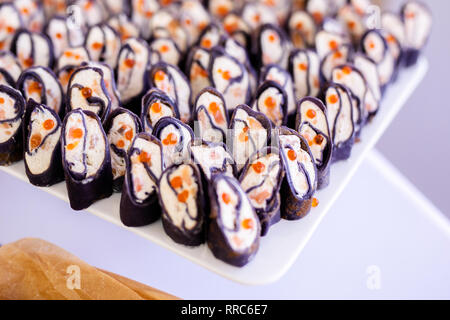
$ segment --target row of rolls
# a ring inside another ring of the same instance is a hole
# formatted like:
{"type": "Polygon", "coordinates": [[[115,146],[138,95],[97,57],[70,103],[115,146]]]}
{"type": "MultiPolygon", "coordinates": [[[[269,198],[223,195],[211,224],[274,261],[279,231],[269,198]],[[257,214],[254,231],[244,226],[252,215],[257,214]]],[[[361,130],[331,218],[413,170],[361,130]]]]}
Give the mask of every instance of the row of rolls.
{"type": "Polygon", "coordinates": [[[415,1],[406,2],[399,15],[387,11],[381,15],[382,28],[367,28],[370,8],[368,1],[121,1],[21,1],[0,4],[0,60],[0,165],[8,165],[23,159],[27,176],[32,184],[46,188],[65,180],[71,207],[80,211],[116,192],[121,192],[120,217],[125,226],[138,227],[161,221],[167,235],[177,243],[195,247],[205,242],[217,258],[236,266],[245,266],[258,252],[260,238],[268,233],[270,226],[281,220],[300,220],[318,203],[314,192],[329,186],[331,164],[348,158],[363,129],[378,112],[386,87],[395,80],[400,70],[415,64],[428,39],[431,27],[431,14],[425,5],[415,1]]]}

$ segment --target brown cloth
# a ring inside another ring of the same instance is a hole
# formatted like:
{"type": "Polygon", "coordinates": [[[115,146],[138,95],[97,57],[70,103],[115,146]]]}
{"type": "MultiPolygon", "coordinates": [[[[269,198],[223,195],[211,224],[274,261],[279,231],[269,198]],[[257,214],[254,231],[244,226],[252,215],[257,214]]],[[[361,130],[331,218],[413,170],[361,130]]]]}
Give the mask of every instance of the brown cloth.
{"type": "Polygon", "coordinates": [[[23,300],[40,299],[64,300],[68,299],[107,300],[120,300],[124,299],[141,300],[172,300],[178,298],[137,282],[106,271],[101,270],[91,266],[64,250],[48,242],[38,239],[25,239],[0,247],[0,299],[19,299],[23,300]]]}

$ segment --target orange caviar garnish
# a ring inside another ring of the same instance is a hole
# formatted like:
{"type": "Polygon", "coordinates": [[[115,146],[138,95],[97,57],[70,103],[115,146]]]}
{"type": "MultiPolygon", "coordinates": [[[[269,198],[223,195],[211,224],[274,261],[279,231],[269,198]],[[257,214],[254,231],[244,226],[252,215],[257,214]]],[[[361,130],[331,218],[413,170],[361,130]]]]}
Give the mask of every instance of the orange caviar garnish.
{"type": "Polygon", "coordinates": [[[309,109],[306,113],[306,115],[307,117],[312,119],[316,117],[316,113],[313,109],[309,109]]]}
{"type": "Polygon", "coordinates": [[[217,9],[216,13],[221,16],[226,16],[224,15],[228,14],[229,10],[227,6],[223,5],[219,5],[217,9]]]}
{"type": "Polygon", "coordinates": [[[343,55],[340,51],[336,51],[333,55],[334,60],[335,59],[338,59],[343,57],[343,55]]]}
{"type": "Polygon", "coordinates": [[[125,138],[129,141],[131,141],[133,139],[134,133],[133,135],[133,130],[129,130],[125,132],[125,138]]]}
{"type": "Polygon", "coordinates": [[[83,137],[83,130],[80,128],[71,128],[69,132],[69,136],[73,139],[79,139],[83,137]]]}
{"type": "Polygon", "coordinates": [[[268,38],[270,42],[274,42],[276,40],[276,36],[274,34],[270,34],[268,38]]]}
{"type": "Polygon", "coordinates": [[[339,100],[337,95],[335,94],[333,94],[328,97],[328,102],[332,104],[334,104],[338,102],[339,100]]]}
{"type": "Polygon", "coordinates": [[[312,15],[314,20],[318,23],[320,23],[322,21],[323,17],[321,13],[319,12],[314,12],[312,15]]]}
{"type": "Polygon", "coordinates": [[[207,38],[206,38],[202,40],[201,45],[203,47],[208,49],[211,48],[212,44],[211,40],[207,38]]]}
{"type": "Polygon", "coordinates": [[[165,139],[163,140],[163,144],[165,145],[176,144],[178,140],[177,141],[177,137],[173,133],[169,133],[165,139]]]}
{"type": "Polygon", "coordinates": [[[159,49],[159,50],[161,53],[165,53],[169,51],[170,50],[169,46],[164,44],[165,45],[162,45],[159,49]]]}
{"type": "Polygon", "coordinates": [[[4,98],[0,97],[0,104],[3,104],[5,102],[4,98]]]}
{"type": "Polygon", "coordinates": [[[348,75],[351,74],[352,70],[352,68],[348,66],[344,66],[342,69],[343,73],[348,75]]]}
{"type": "Polygon", "coordinates": [[[40,82],[36,81],[32,81],[28,87],[28,92],[29,94],[38,93],[40,94],[42,90],[42,84],[40,82]]]}
{"type": "Polygon", "coordinates": [[[319,204],[319,202],[317,198],[313,198],[312,201],[312,207],[317,207],[319,204]]]}
{"type": "Polygon", "coordinates": [[[31,67],[34,63],[34,59],[31,57],[28,58],[24,60],[24,65],[27,67],[31,67]]]}
{"type": "Polygon", "coordinates": [[[253,219],[247,218],[242,221],[242,227],[245,229],[252,229],[254,227],[254,223],[253,219]]]}
{"type": "Polygon", "coordinates": [[[348,28],[350,29],[354,29],[356,25],[355,21],[349,21],[347,24],[348,28]]]}
{"type": "Polygon", "coordinates": [[[187,190],[185,190],[179,194],[178,193],[178,198],[177,196],[179,202],[185,203],[187,200],[189,196],[189,191],[187,190]]]}
{"type": "Polygon", "coordinates": [[[256,162],[256,163],[252,165],[253,170],[257,173],[259,174],[260,173],[264,171],[265,167],[265,165],[261,162],[260,161],[256,162]]]}
{"type": "Polygon", "coordinates": [[[135,62],[135,60],[130,58],[126,58],[128,59],[125,59],[124,64],[126,67],[131,68],[134,66],[135,62]]]}
{"type": "Polygon", "coordinates": [[[227,80],[227,81],[231,79],[231,76],[229,71],[227,70],[228,71],[224,71],[222,75],[223,79],[227,80]]]}
{"type": "Polygon", "coordinates": [[[153,12],[149,10],[145,12],[145,16],[148,18],[151,18],[153,16],[153,12]]]}
{"type": "Polygon", "coordinates": [[[287,154],[289,159],[292,161],[295,161],[297,159],[297,155],[295,151],[291,149],[290,149],[287,154]]]}
{"type": "Polygon", "coordinates": [[[31,150],[33,150],[37,148],[41,143],[42,142],[42,138],[40,134],[33,134],[30,139],[30,144],[31,150]]]}
{"type": "Polygon", "coordinates": [[[66,51],[64,54],[65,56],[69,58],[70,57],[72,57],[73,53],[70,51],[66,51]]]}
{"type": "Polygon", "coordinates": [[[84,87],[81,91],[81,92],[83,96],[83,97],[88,98],[90,98],[92,95],[92,89],[88,87],[84,87]]]}
{"type": "Polygon", "coordinates": [[[303,29],[303,23],[302,22],[298,22],[296,25],[296,29],[299,30],[303,29]]]}
{"type": "Polygon", "coordinates": [[[151,106],[151,111],[155,113],[160,113],[162,109],[160,103],[156,102],[154,102],[151,106]]]}
{"type": "Polygon", "coordinates": [[[126,143],[122,140],[119,140],[117,143],[117,147],[120,148],[124,148],[125,144],[126,143]]]}
{"type": "Polygon", "coordinates": [[[222,196],[222,200],[225,204],[229,204],[231,200],[231,198],[229,194],[225,193],[223,193],[222,196]]]}
{"type": "Polygon", "coordinates": [[[58,32],[58,33],[55,34],[55,35],[57,39],[61,39],[62,38],[62,34],[58,32]]]}
{"type": "Polygon", "coordinates": [[[209,111],[214,114],[220,111],[219,106],[216,102],[211,102],[209,106],[209,111]]]}
{"type": "Polygon", "coordinates": [[[375,44],[372,40],[369,44],[369,48],[372,49],[376,48],[375,47],[375,44]]]}
{"type": "Polygon", "coordinates": [[[103,44],[99,42],[95,42],[92,44],[92,48],[95,50],[100,50],[103,46],[103,44]]]}
{"type": "Polygon", "coordinates": [[[308,65],[305,63],[300,63],[298,66],[300,70],[305,71],[308,69],[308,65]]]}
{"type": "Polygon", "coordinates": [[[67,149],[69,150],[73,150],[78,145],[78,141],[74,143],[72,143],[67,145],[67,149]]]}
{"type": "Polygon", "coordinates": [[[324,138],[322,135],[316,135],[314,139],[314,142],[319,145],[323,142],[324,138]]]}
{"type": "Polygon", "coordinates": [[[158,70],[155,74],[155,80],[158,81],[163,81],[165,78],[165,74],[162,70],[158,70]]]}
{"type": "Polygon", "coordinates": [[[139,161],[142,163],[150,163],[151,161],[151,155],[148,153],[144,151],[141,151],[140,155],[139,156],[139,161]]]}
{"type": "Polygon", "coordinates": [[[14,33],[15,32],[15,28],[10,26],[6,26],[8,27],[6,29],[8,33],[14,33]]]}
{"type": "Polygon", "coordinates": [[[48,120],[44,121],[43,126],[45,130],[50,130],[54,128],[54,121],[51,119],[46,119],[48,120]]]}
{"type": "Polygon", "coordinates": [[[386,39],[389,43],[394,43],[396,40],[396,38],[391,34],[389,34],[386,39]]]}
{"type": "Polygon", "coordinates": [[[276,102],[275,98],[274,98],[270,96],[265,99],[264,103],[268,108],[272,108],[276,107],[276,102]]]}
{"type": "Polygon", "coordinates": [[[330,49],[335,50],[338,48],[338,44],[337,41],[333,40],[332,39],[329,43],[329,45],[330,49]]]}
{"type": "Polygon", "coordinates": [[[180,188],[182,185],[183,181],[181,177],[177,176],[173,178],[170,182],[171,186],[175,189],[180,188]]]}

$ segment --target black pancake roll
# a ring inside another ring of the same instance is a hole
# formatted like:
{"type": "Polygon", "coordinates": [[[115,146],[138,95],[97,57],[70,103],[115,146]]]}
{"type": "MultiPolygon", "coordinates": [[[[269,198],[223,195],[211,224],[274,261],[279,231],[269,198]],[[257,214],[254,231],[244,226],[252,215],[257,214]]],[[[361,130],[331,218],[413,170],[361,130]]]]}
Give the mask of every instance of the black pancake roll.
{"type": "MultiPolygon", "coordinates": [[[[362,36],[367,29],[371,21],[368,21],[370,16],[371,12],[363,11],[366,9],[361,6],[361,0],[359,4],[354,4],[354,3],[341,6],[338,11],[337,16],[337,20],[341,22],[345,26],[346,30],[350,34],[353,44],[358,45],[362,36]]],[[[365,3],[369,3],[371,1],[365,1],[365,3]]]]}
{"type": "Polygon", "coordinates": [[[288,65],[288,60],[290,49],[289,41],[284,31],[277,26],[272,24],[264,24],[259,28],[254,42],[256,47],[255,57],[254,58],[256,66],[261,67],[270,64],[277,64],[286,69],[288,65]]]}
{"type": "Polygon", "coordinates": [[[164,168],[161,142],[153,136],[146,133],[140,133],[135,138],[126,158],[126,167],[127,165],[120,206],[120,214],[121,220],[126,226],[133,227],[137,227],[150,224],[158,220],[161,214],[161,209],[158,200],[158,189],[157,185],[164,168]]]}
{"type": "Polygon", "coordinates": [[[26,101],[32,99],[38,103],[43,104],[57,113],[61,117],[64,113],[64,96],[62,88],[54,73],[48,68],[38,66],[27,69],[23,72],[17,82],[17,87],[21,92],[26,101]]]}
{"type": "Polygon", "coordinates": [[[409,67],[416,64],[421,52],[427,44],[432,29],[433,19],[431,12],[425,2],[415,1],[409,1],[401,8],[401,16],[403,20],[405,28],[405,55],[404,60],[406,67],[409,67]]]}
{"type": "Polygon", "coordinates": [[[82,210],[87,208],[96,201],[111,196],[113,180],[109,145],[99,117],[91,111],[79,109],[75,109],[66,115],[63,124],[62,130],[61,145],[64,171],[67,189],[71,208],[75,210],[82,210]]]}
{"type": "Polygon", "coordinates": [[[395,72],[396,64],[395,58],[391,54],[389,50],[388,44],[384,36],[382,31],[377,29],[373,29],[366,32],[363,36],[361,40],[361,48],[362,52],[366,54],[370,59],[372,59],[377,66],[377,70],[378,72],[380,85],[382,88],[388,85],[392,80],[393,76],[395,72]]]}
{"type": "Polygon", "coordinates": [[[0,20],[7,22],[2,31],[0,37],[0,50],[9,50],[16,30],[21,29],[24,25],[19,11],[12,1],[5,2],[0,3],[0,20]]]}
{"type": "Polygon", "coordinates": [[[28,178],[31,184],[42,187],[51,186],[64,180],[64,174],[62,164],[61,147],[60,143],[62,123],[58,115],[54,110],[36,102],[31,98],[27,104],[26,112],[24,118],[23,132],[24,158],[25,170],[28,178]]]}
{"type": "Polygon", "coordinates": [[[195,45],[205,49],[209,50],[215,46],[219,45],[220,42],[222,38],[226,36],[223,29],[222,28],[218,23],[214,22],[206,26],[200,34],[200,35],[195,45]]]}
{"type": "Polygon", "coordinates": [[[53,67],[54,59],[53,46],[48,36],[42,33],[32,32],[25,29],[18,29],[12,40],[10,50],[18,58],[23,70],[35,66],[40,66],[52,68],[53,67]],[[24,42],[28,42],[29,49],[24,46],[24,42]]]}
{"type": "Polygon", "coordinates": [[[4,85],[0,85],[0,166],[7,166],[22,159],[23,155],[23,142],[22,138],[23,134],[22,129],[22,122],[25,110],[25,101],[20,91],[4,85]]]}
{"type": "Polygon", "coordinates": [[[253,109],[266,115],[271,121],[274,126],[281,126],[287,124],[288,114],[287,110],[288,106],[288,102],[287,95],[285,91],[279,84],[274,81],[270,80],[266,80],[259,86],[257,90],[252,104],[251,105],[253,109]]]}
{"type": "Polygon", "coordinates": [[[294,84],[294,90],[296,99],[298,100],[306,96],[315,96],[319,93],[320,87],[320,80],[319,75],[320,61],[316,52],[310,49],[302,50],[297,49],[292,52],[289,58],[289,71],[292,77],[294,84]]]}
{"type": "Polygon", "coordinates": [[[361,72],[365,79],[367,84],[366,103],[366,108],[368,113],[369,119],[376,115],[379,109],[382,96],[382,87],[379,80],[376,63],[369,57],[361,53],[356,53],[353,57],[353,65],[361,72]]]}
{"type": "Polygon", "coordinates": [[[307,12],[303,10],[296,10],[290,14],[287,24],[290,38],[295,48],[300,49],[310,48],[314,47],[315,43],[315,37],[317,30],[317,26],[312,15],[307,12]]]}
{"type": "Polygon", "coordinates": [[[200,92],[195,101],[194,108],[194,131],[197,137],[206,141],[215,142],[226,142],[227,132],[229,121],[228,116],[228,112],[224,98],[218,91],[211,87],[207,87],[200,92]]]}
{"type": "Polygon", "coordinates": [[[209,217],[209,222],[207,234],[207,243],[213,254],[217,258],[225,262],[234,266],[241,267],[249,263],[257,253],[259,247],[261,228],[259,220],[251,203],[248,197],[236,179],[223,174],[219,174],[214,176],[209,188],[209,195],[211,211],[209,217]]]}
{"type": "Polygon", "coordinates": [[[266,236],[270,226],[281,220],[280,209],[280,190],[284,175],[284,170],[281,163],[279,150],[275,147],[265,147],[254,154],[250,157],[240,176],[239,180],[242,188],[247,194],[253,207],[254,207],[261,223],[261,236],[266,236]]]}
{"type": "Polygon", "coordinates": [[[355,122],[354,111],[358,111],[353,105],[351,93],[346,87],[340,84],[330,83],[328,85],[324,86],[320,96],[326,107],[326,111],[333,147],[332,158],[332,162],[336,162],[342,160],[347,160],[350,156],[355,140],[355,122]]]}
{"type": "Polygon", "coordinates": [[[164,158],[164,165],[166,168],[174,164],[179,164],[188,161],[190,157],[188,148],[192,140],[194,140],[194,134],[191,128],[176,118],[170,117],[162,117],[155,125],[153,131],[153,135],[161,141],[164,158]]]}
{"type": "Polygon", "coordinates": [[[163,61],[174,66],[183,64],[184,55],[181,51],[176,43],[171,37],[164,35],[153,39],[149,44],[150,48],[153,52],[157,52],[160,56],[160,61],[163,61]]]}
{"type": "Polygon", "coordinates": [[[152,133],[154,125],[162,118],[165,117],[170,117],[179,118],[179,114],[177,105],[166,93],[161,90],[157,88],[151,88],[142,99],[141,120],[145,132],[152,133]]]}
{"type": "Polygon", "coordinates": [[[314,162],[314,157],[311,152],[307,141],[297,132],[286,127],[282,127],[278,129],[278,141],[281,159],[285,173],[285,177],[281,189],[281,218],[288,220],[297,220],[306,216],[310,211],[312,204],[313,196],[317,188],[317,169],[314,162]]]}
{"type": "Polygon", "coordinates": [[[20,64],[18,60],[15,55],[8,51],[0,51],[0,84],[7,85],[11,87],[16,88],[16,83],[22,73],[22,69],[20,64]]]}
{"type": "Polygon", "coordinates": [[[129,38],[123,44],[119,53],[118,62],[116,69],[116,83],[121,96],[122,104],[127,108],[137,114],[140,114],[141,104],[141,99],[147,91],[149,87],[149,82],[148,74],[150,66],[150,57],[151,53],[147,43],[143,39],[129,38]]]}
{"type": "Polygon", "coordinates": [[[223,95],[229,112],[232,113],[236,106],[248,103],[251,97],[251,84],[248,72],[245,66],[241,64],[238,60],[225,52],[223,48],[216,47],[211,50],[211,57],[209,63],[209,75],[212,88],[213,87],[223,95]]]}
{"type": "Polygon", "coordinates": [[[103,62],[107,64],[112,68],[116,68],[117,60],[121,44],[121,40],[119,34],[112,28],[108,25],[103,23],[101,24],[95,25],[89,28],[86,35],[84,44],[92,60],[96,62],[103,62]]]}
{"type": "Polygon", "coordinates": [[[341,26],[336,20],[332,19],[328,19],[324,22],[323,29],[316,33],[315,44],[315,48],[320,60],[321,60],[330,52],[336,49],[345,44],[351,45],[351,41],[349,36],[341,26]],[[327,27],[328,22],[333,27],[327,28],[327,27]],[[336,21],[338,25],[336,27],[336,21]]]}
{"type": "Polygon", "coordinates": [[[250,156],[255,152],[269,145],[272,132],[272,127],[271,122],[265,114],[256,111],[245,105],[240,105],[235,110],[230,121],[229,134],[232,136],[227,140],[239,173],[242,170],[250,156]]]}
{"type": "Polygon", "coordinates": [[[108,116],[111,110],[111,99],[105,83],[104,75],[102,69],[88,66],[84,66],[77,69],[73,72],[70,79],[67,93],[66,106],[67,112],[76,109],[80,109],[92,111],[104,121],[108,116]]]}
{"type": "Polygon", "coordinates": [[[305,97],[298,102],[298,107],[296,123],[295,129],[306,139],[312,153],[317,170],[317,189],[322,189],[328,186],[330,177],[330,165],[332,157],[333,145],[330,132],[327,115],[327,109],[321,100],[311,97],[305,97]]]}
{"type": "Polygon", "coordinates": [[[192,94],[189,82],[185,75],[181,71],[178,67],[162,62],[153,65],[150,71],[149,78],[151,87],[156,87],[167,94],[177,106],[180,120],[185,123],[189,123],[192,119],[191,98],[191,94],[192,94]]]}
{"type": "MultiPolygon", "coordinates": [[[[267,80],[271,80],[277,83],[283,88],[287,95],[287,102],[288,124],[290,116],[294,122],[295,121],[296,105],[296,100],[294,92],[294,87],[292,77],[288,71],[275,64],[271,64],[266,66],[261,70],[259,82],[261,83],[267,80]]],[[[292,125],[294,124],[292,121],[292,125]]]]}
{"type": "Polygon", "coordinates": [[[367,97],[368,87],[367,82],[361,72],[354,65],[350,64],[346,64],[336,67],[332,72],[332,82],[336,83],[341,84],[347,87],[351,93],[356,99],[358,107],[358,111],[354,112],[354,116],[358,115],[356,121],[356,127],[355,129],[358,137],[363,126],[367,123],[369,112],[370,107],[366,109],[366,101],[368,102],[367,97]]]}
{"type": "Polygon", "coordinates": [[[202,48],[203,47],[194,46],[190,51],[187,56],[185,72],[189,80],[191,87],[192,93],[192,97],[196,98],[202,89],[211,86],[210,76],[209,71],[209,65],[211,57],[211,53],[210,50],[202,48]]]}
{"type": "Polygon", "coordinates": [[[350,60],[353,55],[353,49],[351,45],[345,44],[329,52],[322,60],[320,64],[320,83],[324,84],[331,80],[332,72],[335,67],[342,65],[346,63],[350,60]]]}
{"type": "Polygon", "coordinates": [[[200,174],[197,168],[194,164],[181,164],[171,166],[163,172],[158,183],[158,190],[159,202],[162,209],[162,221],[163,227],[166,233],[171,239],[177,243],[189,246],[197,246],[205,242],[205,224],[204,207],[205,203],[202,182],[200,174]]]}
{"type": "Polygon", "coordinates": [[[236,11],[237,12],[231,12],[226,15],[222,21],[224,28],[228,35],[237,41],[249,51],[251,51],[252,47],[252,39],[250,26],[245,22],[240,14],[236,11]]]}
{"type": "Polygon", "coordinates": [[[127,109],[122,108],[118,108],[112,111],[104,123],[105,130],[110,148],[111,163],[113,178],[113,190],[117,192],[121,192],[126,170],[126,156],[136,135],[142,131],[141,121],[136,115],[127,109]]]}

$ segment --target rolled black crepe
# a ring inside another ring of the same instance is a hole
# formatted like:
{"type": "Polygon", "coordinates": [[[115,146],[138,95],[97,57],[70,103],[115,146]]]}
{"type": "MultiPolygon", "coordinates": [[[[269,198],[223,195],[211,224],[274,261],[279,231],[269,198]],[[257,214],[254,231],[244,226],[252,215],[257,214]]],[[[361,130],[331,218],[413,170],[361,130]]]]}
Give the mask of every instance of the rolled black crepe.
{"type": "Polygon", "coordinates": [[[200,92],[196,99],[194,106],[194,131],[196,136],[206,141],[215,142],[224,142],[226,141],[228,125],[229,121],[228,116],[228,112],[224,98],[218,91],[211,87],[207,87],[200,92]]]}
{"type": "Polygon", "coordinates": [[[250,52],[252,48],[252,39],[250,27],[248,25],[243,19],[241,15],[237,12],[231,12],[226,15],[222,21],[224,29],[228,34],[230,36],[237,41],[243,46],[250,52]]]}
{"type": "Polygon", "coordinates": [[[31,184],[42,187],[51,186],[64,180],[64,173],[62,164],[61,147],[61,133],[62,123],[57,113],[52,109],[31,99],[27,103],[24,119],[23,131],[24,159],[26,174],[31,184]]]}
{"type": "Polygon", "coordinates": [[[231,138],[229,139],[230,149],[234,158],[238,172],[240,172],[245,165],[250,156],[256,151],[268,146],[271,138],[272,125],[270,120],[262,113],[256,111],[245,105],[240,105],[235,110],[230,121],[230,132],[231,138]]]}
{"type": "Polygon", "coordinates": [[[205,88],[211,86],[209,71],[209,63],[211,58],[211,54],[210,50],[195,46],[190,51],[187,58],[185,72],[189,80],[191,87],[192,93],[192,97],[196,98],[201,91],[205,88]]]}
{"type": "Polygon", "coordinates": [[[117,86],[121,96],[122,104],[135,113],[140,115],[141,101],[142,97],[147,91],[149,87],[149,79],[148,74],[150,66],[150,50],[147,43],[143,39],[129,38],[123,44],[119,53],[118,64],[116,70],[116,78],[117,86]]]}
{"type": "Polygon", "coordinates": [[[421,52],[427,43],[430,35],[433,22],[431,12],[427,5],[423,2],[417,1],[409,1],[402,7],[401,14],[405,27],[405,59],[404,59],[406,67],[416,64],[421,52]]]}
{"type": "Polygon", "coordinates": [[[345,44],[351,45],[351,41],[344,29],[338,25],[336,25],[336,20],[332,19],[327,19],[324,23],[323,29],[316,33],[315,44],[315,48],[320,60],[321,60],[330,52],[345,44]],[[327,29],[326,24],[330,23],[330,28],[331,30],[327,29]]]}
{"type": "Polygon", "coordinates": [[[332,162],[350,159],[351,152],[355,139],[355,124],[358,117],[353,115],[358,112],[357,107],[353,105],[351,94],[349,90],[344,85],[333,83],[329,83],[328,85],[324,86],[320,95],[322,100],[326,104],[327,115],[331,137],[333,143],[332,162]]]}
{"type": "Polygon", "coordinates": [[[281,160],[285,171],[285,177],[281,189],[281,218],[288,220],[297,220],[306,216],[310,211],[314,194],[317,188],[317,169],[314,162],[314,157],[311,152],[307,142],[299,133],[286,127],[282,127],[278,129],[278,140],[281,160]]]}
{"type": "Polygon", "coordinates": [[[219,174],[214,176],[210,185],[209,190],[210,205],[211,209],[209,218],[210,220],[207,233],[207,241],[208,245],[215,257],[229,264],[240,267],[244,266],[252,260],[259,248],[259,244],[261,229],[259,220],[246,194],[236,179],[223,174],[219,174]]]}
{"type": "Polygon", "coordinates": [[[27,69],[22,73],[17,82],[17,87],[21,92],[26,101],[32,99],[39,104],[43,104],[57,113],[61,117],[64,113],[64,96],[62,88],[54,73],[48,68],[38,66],[27,69]]]}
{"type": "Polygon", "coordinates": [[[358,137],[363,126],[367,123],[368,117],[368,108],[366,108],[367,95],[368,89],[367,83],[363,75],[354,65],[350,64],[347,64],[336,67],[332,72],[332,82],[336,83],[341,84],[347,87],[352,95],[358,98],[353,100],[357,102],[358,107],[358,111],[353,113],[356,118],[356,125],[355,129],[357,137],[358,137]]]}
{"type": "Polygon", "coordinates": [[[85,66],[77,69],[73,72],[69,81],[66,105],[67,112],[76,109],[88,110],[94,112],[103,121],[107,118],[111,110],[111,99],[105,83],[103,71],[99,68],[85,66]]]}
{"type": "Polygon", "coordinates": [[[296,99],[298,100],[306,96],[315,96],[319,93],[320,87],[319,69],[320,65],[320,61],[316,52],[309,49],[301,50],[297,49],[292,52],[289,58],[289,71],[294,82],[294,90],[296,99]]]}
{"type": "Polygon", "coordinates": [[[109,115],[104,124],[105,130],[110,147],[111,163],[113,178],[113,190],[117,192],[121,192],[126,169],[126,156],[136,135],[142,131],[141,121],[135,114],[128,110],[123,108],[117,108],[109,115]]]}
{"type": "Polygon", "coordinates": [[[68,47],[77,47],[83,45],[85,37],[84,33],[82,28],[71,28],[71,22],[69,17],[59,16],[54,16],[48,20],[44,28],[45,32],[51,40],[53,46],[54,54],[56,60],[68,47]]]}
{"type": "Polygon", "coordinates": [[[360,42],[361,38],[368,27],[367,18],[369,15],[365,6],[366,4],[370,4],[371,1],[367,1],[362,5],[360,0],[359,3],[352,3],[355,1],[347,1],[350,2],[348,5],[341,5],[338,9],[336,20],[339,21],[351,37],[352,42],[356,47],[360,42]]]}
{"type": "Polygon", "coordinates": [[[119,53],[121,42],[119,34],[112,28],[108,25],[104,23],[96,25],[89,28],[87,32],[84,44],[92,60],[96,62],[103,62],[107,64],[114,69],[117,64],[117,58],[119,53]]]}
{"type": "Polygon", "coordinates": [[[4,85],[0,85],[0,166],[7,166],[22,159],[23,155],[22,149],[23,143],[22,121],[25,110],[25,101],[20,92],[20,91],[4,85]]]}
{"type": "Polygon", "coordinates": [[[170,117],[162,117],[155,125],[153,129],[153,135],[161,141],[164,158],[164,164],[166,168],[174,164],[179,164],[188,161],[190,157],[188,148],[191,142],[194,138],[194,134],[191,128],[176,118],[170,117]]]}
{"type": "Polygon", "coordinates": [[[367,84],[366,103],[366,109],[368,113],[369,119],[377,114],[380,106],[380,102],[382,97],[382,91],[383,89],[380,83],[378,75],[378,69],[376,63],[370,58],[364,54],[360,53],[355,53],[352,58],[354,66],[361,72],[365,79],[367,84]]]}
{"type": "Polygon", "coordinates": [[[209,50],[219,44],[222,38],[226,37],[225,33],[221,26],[217,23],[216,22],[212,22],[204,28],[199,37],[195,45],[204,49],[209,50]]]}
{"type": "Polygon", "coordinates": [[[0,51],[0,84],[7,85],[11,87],[16,88],[16,83],[18,79],[22,72],[21,66],[18,60],[15,55],[8,51],[0,51]]]}
{"type": "Polygon", "coordinates": [[[90,61],[89,55],[87,51],[84,47],[75,47],[73,48],[69,48],[63,51],[63,52],[59,57],[57,61],[56,72],[57,77],[62,87],[64,94],[67,94],[68,87],[71,76],[74,71],[84,62],[90,61]]]}
{"type": "Polygon", "coordinates": [[[386,40],[381,30],[373,29],[366,32],[363,36],[361,40],[361,49],[368,57],[372,59],[377,66],[379,77],[380,86],[383,87],[387,86],[392,80],[395,70],[396,66],[396,62],[394,58],[391,54],[386,40]]]}
{"type": "Polygon", "coordinates": [[[12,1],[7,1],[9,2],[4,2],[0,3],[0,19],[8,22],[8,26],[5,25],[5,29],[1,36],[0,41],[0,50],[7,50],[9,49],[14,36],[15,31],[20,29],[24,27],[24,25],[19,11],[16,6],[12,1]]]}
{"type": "Polygon", "coordinates": [[[312,15],[305,11],[301,10],[293,11],[288,19],[288,29],[291,40],[295,48],[302,49],[314,47],[315,43],[315,37],[317,30],[316,24],[312,15]]]}
{"type": "Polygon", "coordinates": [[[322,189],[328,186],[330,177],[330,164],[332,157],[333,145],[329,128],[327,114],[327,109],[321,100],[311,97],[305,97],[298,102],[298,107],[296,123],[295,129],[305,138],[309,146],[314,159],[315,164],[317,168],[317,189],[322,189]]]}
{"type": "Polygon", "coordinates": [[[172,117],[179,118],[178,108],[175,102],[164,92],[157,88],[151,88],[142,99],[141,120],[144,127],[145,132],[152,133],[154,125],[158,122],[158,120],[164,117],[172,117]]]}
{"type": "Polygon", "coordinates": [[[288,102],[287,95],[285,91],[279,84],[274,81],[270,80],[266,80],[257,88],[256,94],[253,101],[251,105],[253,109],[266,115],[271,121],[274,126],[281,126],[287,124],[288,114],[287,110],[288,106],[288,102]]]}
{"type": "Polygon", "coordinates": [[[251,90],[249,75],[247,69],[235,58],[225,52],[223,48],[219,47],[214,47],[211,52],[211,58],[209,64],[209,79],[213,87],[222,94],[226,102],[227,108],[230,113],[239,105],[248,103],[251,97],[251,90]]]}
{"type": "Polygon", "coordinates": [[[80,66],[88,66],[88,67],[101,69],[103,73],[103,77],[108,94],[111,100],[111,111],[121,107],[120,94],[117,89],[117,88],[114,76],[114,72],[112,68],[108,64],[100,62],[83,62],[80,66]]]}
{"type": "Polygon", "coordinates": [[[331,80],[332,72],[335,67],[342,65],[349,61],[353,55],[353,49],[351,45],[345,44],[336,49],[329,52],[322,60],[320,64],[320,81],[323,85],[331,80]]]}
{"type": "Polygon", "coordinates": [[[176,42],[168,35],[163,35],[165,36],[160,36],[152,40],[149,45],[152,52],[157,52],[159,55],[159,61],[163,61],[170,64],[175,66],[184,63],[184,54],[179,48],[176,42]]]}
{"type": "Polygon", "coordinates": [[[263,24],[258,30],[256,37],[256,50],[254,59],[256,66],[261,67],[270,64],[277,64],[286,69],[288,65],[288,59],[290,50],[289,43],[287,36],[283,30],[274,24],[263,24]]]}
{"type": "Polygon", "coordinates": [[[293,121],[295,121],[296,105],[296,99],[294,94],[294,90],[293,81],[291,76],[289,72],[279,66],[275,64],[271,64],[264,67],[261,72],[259,82],[261,83],[267,80],[271,80],[276,82],[283,88],[287,95],[287,100],[288,102],[287,104],[288,120],[291,115],[294,118],[293,121]]]}
{"type": "Polygon", "coordinates": [[[158,200],[158,190],[157,183],[164,169],[162,147],[161,142],[153,136],[146,133],[139,133],[136,137],[128,153],[126,165],[127,167],[120,205],[120,214],[121,220],[126,226],[133,227],[137,227],[150,224],[158,220],[161,214],[161,209],[158,200]]]}
{"type": "Polygon", "coordinates": [[[168,64],[164,62],[160,62],[151,67],[149,78],[151,87],[155,87],[161,90],[169,96],[176,105],[178,109],[180,118],[182,122],[187,123],[192,120],[191,97],[191,90],[189,82],[185,75],[176,66],[168,64]]]}
{"type": "Polygon", "coordinates": [[[284,170],[281,163],[279,150],[275,147],[265,147],[252,155],[249,159],[240,176],[239,180],[242,188],[247,194],[251,203],[255,209],[261,224],[261,236],[266,236],[270,226],[280,221],[280,189],[284,176],[284,170]]]}
{"type": "Polygon", "coordinates": [[[67,189],[70,202],[71,208],[75,210],[82,210],[87,208],[96,201],[111,196],[113,179],[111,167],[111,162],[109,145],[99,117],[91,111],[79,109],[75,109],[66,115],[63,124],[61,142],[63,165],[67,189]]]}
{"type": "Polygon", "coordinates": [[[47,35],[30,31],[25,29],[20,29],[15,34],[12,40],[10,51],[17,56],[23,70],[35,66],[40,66],[52,68],[53,67],[54,59],[53,47],[51,42],[47,35]],[[28,41],[30,50],[22,48],[18,45],[24,41],[28,41]]]}
{"type": "Polygon", "coordinates": [[[194,164],[181,164],[171,166],[163,172],[158,183],[159,192],[158,193],[160,205],[162,209],[162,221],[163,227],[167,235],[177,243],[189,246],[197,246],[205,242],[205,224],[204,209],[205,203],[202,183],[199,171],[194,164]]]}

